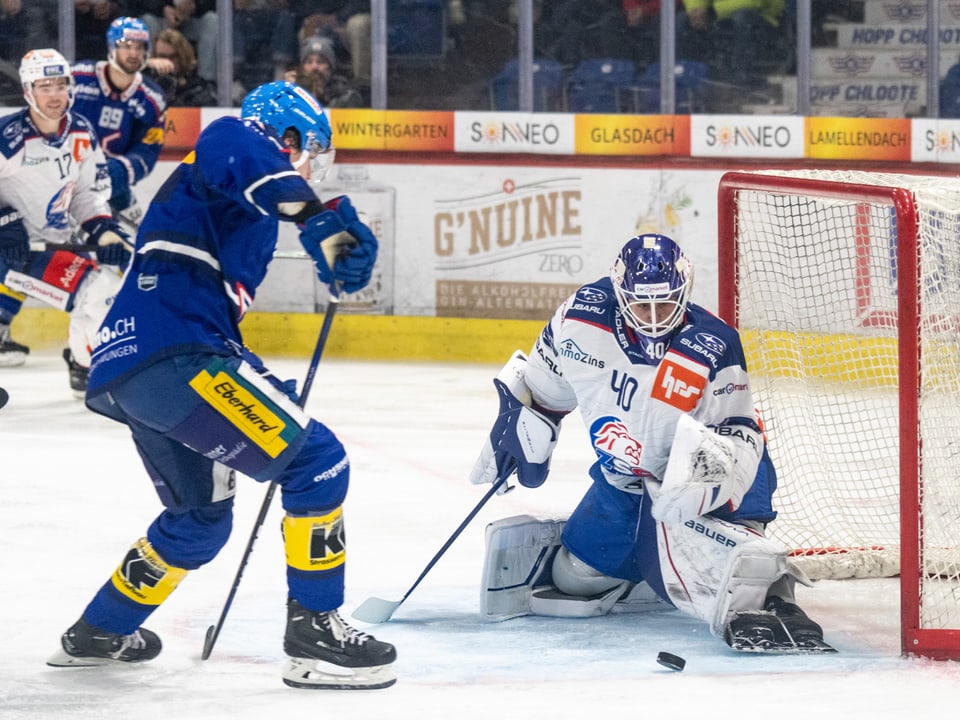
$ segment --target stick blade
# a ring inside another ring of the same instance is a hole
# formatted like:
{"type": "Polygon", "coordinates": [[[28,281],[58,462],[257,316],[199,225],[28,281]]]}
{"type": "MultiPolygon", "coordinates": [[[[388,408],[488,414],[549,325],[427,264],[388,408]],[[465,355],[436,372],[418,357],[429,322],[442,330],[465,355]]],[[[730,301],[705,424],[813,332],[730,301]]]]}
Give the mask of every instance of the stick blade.
{"type": "Polygon", "coordinates": [[[375,597],[371,597],[362,602],[352,613],[352,617],[363,622],[374,624],[379,624],[388,621],[399,606],[401,605],[402,601],[391,601],[375,597]]]}
{"type": "Polygon", "coordinates": [[[203,660],[207,660],[210,656],[218,634],[216,625],[212,625],[208,627],[205,637],[201,658],[203,660]]]}

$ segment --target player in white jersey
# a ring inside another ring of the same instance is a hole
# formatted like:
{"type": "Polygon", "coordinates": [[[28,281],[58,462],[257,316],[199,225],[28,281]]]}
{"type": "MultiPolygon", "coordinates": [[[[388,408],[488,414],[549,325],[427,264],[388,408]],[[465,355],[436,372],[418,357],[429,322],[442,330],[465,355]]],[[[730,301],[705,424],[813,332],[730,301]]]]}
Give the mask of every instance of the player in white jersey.
{"type": "Polygon", "coordinates": [[[591,486],[569,518],[546,520],[524,516],[497,521],[488,528],[482,611],[492,620],[527,614],[586,616],[635,609],[647,602],[665,602],[703,621],[735,650],[762,652],[830,652],[819,627],[795,603],[794,584],[805,577],[789,563],[786,550],[764,536],[764,526],[775,518],[771,500],[777,479],[757,418],[738,331],[689,300],[694,268],[673,239],[652,233],[630,239],[618,254],[609,276],[583,286],[559,307],[537,340],[529,359],[518,351],[495,380],[501,411],[472,473],[471,482],[506,484],[514,471],[521,486],[536,487],[545,481],[562,416],[579,407],[598,461],[590,468],[591,486]]]}
{"type": "MultiPolygon", "coordinates": [[[[0,312],[0,339],[9,338],[9,324],[28,295],[71,313],[68,362],[71,366],[71,387],[78,393],[85,388],[91,341],[120,283],[117,269],[125,266],[130,256],[130,240],[113,219],[108,203],[110,187],[105,158],[89,121],[70,112],[73,96],[73,80],[68,62],[54,49],[28,51],[21,62],[20,75],[28,108],[0,119],[0,312]],[[87,243],[98,246],[95,254],[71,252],[70,246],[78,232],[84,235],[87,243]]],[[[25,347],[18,362],[23,363],[25,347]]]]}

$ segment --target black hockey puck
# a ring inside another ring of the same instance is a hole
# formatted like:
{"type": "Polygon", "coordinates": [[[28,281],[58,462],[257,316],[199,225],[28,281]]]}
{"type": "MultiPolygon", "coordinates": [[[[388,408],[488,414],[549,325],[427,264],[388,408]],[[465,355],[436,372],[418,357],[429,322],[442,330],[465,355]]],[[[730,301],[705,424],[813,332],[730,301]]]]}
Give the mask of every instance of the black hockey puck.
{"type": "Polygon", "coordinates": [[[685,667],[686,662],[684,658],[667,652],[662,651],[657,654],[657,662],[661,665],[675,671],[682,671],[685,667]]]}
{"type": "Polygon", "coordinates": [[[0,387],[0,408],[6,405],[9,399],[9,396],[6,390],[0,387]]]}

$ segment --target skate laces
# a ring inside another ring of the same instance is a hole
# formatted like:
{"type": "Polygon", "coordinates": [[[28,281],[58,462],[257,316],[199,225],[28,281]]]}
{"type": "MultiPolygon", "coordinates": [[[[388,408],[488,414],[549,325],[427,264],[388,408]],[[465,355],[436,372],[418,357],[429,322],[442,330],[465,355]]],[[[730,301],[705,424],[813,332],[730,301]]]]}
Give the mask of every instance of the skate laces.
{"type": "Polygon", "coordinates": [[[129,649],[138,650],[146,648],[146,642],[143,638],[139,630],[137,630],[131,634],[118,637],[119,648],[110,655],[114,658],[117,659],[123,656],[124,652],[129,649]]]}
{"type": "Polygon", "coordinates": [[[349,625],[341,618],[336,610],[332,610],[324,615],[324,623],[329,629],[334,637],[343,644],[364,645],[371,637],[371,636],[349,625]]]}

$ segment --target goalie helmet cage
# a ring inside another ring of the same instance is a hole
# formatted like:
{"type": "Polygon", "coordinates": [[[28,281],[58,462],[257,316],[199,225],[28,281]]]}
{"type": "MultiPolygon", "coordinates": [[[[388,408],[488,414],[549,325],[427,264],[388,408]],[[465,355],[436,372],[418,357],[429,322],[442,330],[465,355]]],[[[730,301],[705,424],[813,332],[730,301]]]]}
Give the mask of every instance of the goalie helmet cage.
{"type": "Polygon", "coordinates": [[[770,536],[785,544],[798,564],[815,578],[900,576],[901,647],[904,654],[960,660],[960,183],[957,179],[850,171],[727,172],[721,179],[718,195],[720,316],[740,329],[755,395],[778,472],[777,519],[769,528],[770,536]]]}

